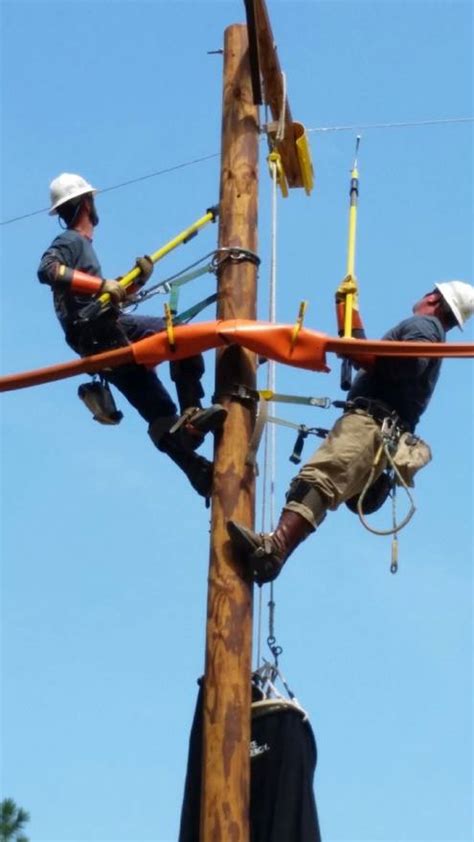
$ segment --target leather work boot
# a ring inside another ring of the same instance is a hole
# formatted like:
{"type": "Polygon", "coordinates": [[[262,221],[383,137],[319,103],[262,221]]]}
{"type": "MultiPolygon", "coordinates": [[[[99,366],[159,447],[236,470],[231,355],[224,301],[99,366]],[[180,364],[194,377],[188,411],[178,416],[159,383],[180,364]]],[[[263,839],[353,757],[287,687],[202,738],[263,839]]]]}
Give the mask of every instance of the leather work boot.
{"type": "Polygon", "coordinates": [[[242,556],[255,582],[260,585],[273,580],[278,576],[286,560],[293,551],[314,529],[310,523],[303,517],[295,512],[283,509],[279,522],[274,532],[270,533],[256,533],[250,529],[233,521],[228,521],[227,528],[229,536],[234,547],[242,556]]]}
{"type": "Polygon", "coordinates": [[[193,488],[200,495],[206,498],[210,497],[212,492],[213,464],[205,458],[195,453],[185,445],[180,430],[176,433],[162,432],[162,419],[157,419],[157,423],[150,424],[148,432],[153,442],[160,451],[166,453],[177,466],[184,472],[193,488]]]}
{"type": "Polygon", "coordinates": [[[209,432],[216,432],[221,429],[227,416],[227,410],[219,404],[214,404],[209,407],[204,409],[199,407],[190,407],[186,409],[169,431],[173,434],[180,429],[183,442],[189,449],[196,450],[204,443],[205,435],[209,432]]]}
{"type": "Polygon", "coordinates": [[[198,494],[206,498],[210,497],[212,492],[213,464],[205,458],[182,446],[176,439],[174,434],[165,434],[160,441],[159,449],[166,453],[179,468],[184,472],[193,488],[197,491],[198,494]]]}

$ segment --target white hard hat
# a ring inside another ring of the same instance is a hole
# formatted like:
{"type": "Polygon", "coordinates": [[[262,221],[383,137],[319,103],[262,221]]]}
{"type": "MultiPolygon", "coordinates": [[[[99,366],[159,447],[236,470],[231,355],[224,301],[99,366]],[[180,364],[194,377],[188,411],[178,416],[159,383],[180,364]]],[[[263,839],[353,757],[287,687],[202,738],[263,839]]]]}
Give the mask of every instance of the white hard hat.
{"type": "Polygon", "coordinates": [[[53,215],[57,213],[58,207],[73,199],[86,194],[94,194],[98,191],[83,178],[79,175],[70,173],[62,173],[51,182],[50,187],[50,194],[51,206],[49,211],[49,215],[53,215]]]}
{"type": "Polygon", "coordinates": [[[468,283],[457,280],[443,282],[434,284],[451,310],[460,328],[462,328],[464,324],[474,312],[474,286],[468,283]]]}

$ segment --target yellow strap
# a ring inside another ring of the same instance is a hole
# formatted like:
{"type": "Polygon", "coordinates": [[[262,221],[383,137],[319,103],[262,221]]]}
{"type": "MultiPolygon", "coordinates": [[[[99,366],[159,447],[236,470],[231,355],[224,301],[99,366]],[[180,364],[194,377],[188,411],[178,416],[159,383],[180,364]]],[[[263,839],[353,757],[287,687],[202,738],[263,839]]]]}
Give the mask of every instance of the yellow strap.
{"type": "Polygon", "coordinates": [[[296,342],[299,333],[303,325],[304,318],[308,303],[307,301],[303,300],[300,304],[298,313],[297,320],[293,329],[292,334],[290,345],[290,353],[292,352],[296,342]]]}
{"type": "Polygon", "coordinates": [[[168,303],[165,303],[164,308],[165,313],[166,329],[168,339],[171,350],[175,351],[175,341],[173,319],[173,315],[168,303]]]}
{"type": "Polygon", "coordinates": [[[271,165],[274,164],[276,168],[276,173],[277,183],[280,188],[282,195],[284,198],[288,197],[288,186],[286,177],[282,163],[280,154],[274,150],[268,156],[267,160],[269,165],[270,173],[273,178],[273,170],[271,165]]]}

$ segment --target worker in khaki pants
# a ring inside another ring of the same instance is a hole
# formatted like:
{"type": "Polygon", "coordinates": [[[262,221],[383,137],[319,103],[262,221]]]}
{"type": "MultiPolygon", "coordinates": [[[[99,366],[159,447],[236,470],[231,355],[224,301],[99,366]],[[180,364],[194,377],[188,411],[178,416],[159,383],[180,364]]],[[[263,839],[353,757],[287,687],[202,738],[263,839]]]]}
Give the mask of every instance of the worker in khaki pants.
{"type": "MultiPolygon", "coordinates": [[[[285,510],[295,512],[304,517],[315,529],[325,516],[326,509],[335,510],[342,503],[359,493],[377,453],[381,440],[381,424],[365,409],[355,408],[342,416],[336,423],[322,446],[317,449],[306,463],[291,485],[285,510]],[[312,494],[307,501],[305,486],[314,487],[322,505],[311,505],[312,494]]],[[[374,480],[380,475],[386,466],[386,461],[383,457],[378,463],[374,480]]]]}
{"type": "MultiPolygon", "coordinates": [[[[228,530],[231,540],[255,582],[262,584],[276,578],[285,562],[294,549],[314,531],[324,519],[328,510],[335,510],[343,502],[352,503],[367,485],[382,438],[382,426],[387,418],[401,432],[413,433],[433,394],[441,367],[441,360],[434,358],[403,358],[379,357],[366,369],[359,372],[348,394],[348,409],[336,423],[325,440],[291,482],[277,527],[273,533],[257,533],[233,521],[228,521],[228,530]]],[[[444,342],[447,331],[456,326],[461,328],[474,311],[474,286],[460,281],[436,283],[435,288],[413,306],[413,316],[403,321],[385,335],[384,339],[394,341],[444,342]]],[[[386,466],[386,457],[382,454],[371,479],[375,483],[386,466]]]]}

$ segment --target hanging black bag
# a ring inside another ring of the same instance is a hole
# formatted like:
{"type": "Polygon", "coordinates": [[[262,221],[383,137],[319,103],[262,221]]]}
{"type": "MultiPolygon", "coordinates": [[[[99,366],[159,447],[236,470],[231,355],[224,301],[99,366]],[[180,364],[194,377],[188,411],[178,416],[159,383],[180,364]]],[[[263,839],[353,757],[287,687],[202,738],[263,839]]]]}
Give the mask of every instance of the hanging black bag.
{"type": "Polygon", "coordinates": [[[101,424],[110,425],[115,425],[119,424],[123,417],[123,413],[117,409],[113,395],[106,380],[101,379],[99,380],[94,380],[90,383],[81,384],[78,389],[78,395],[92,414],[94,419],[101,424]]]}

